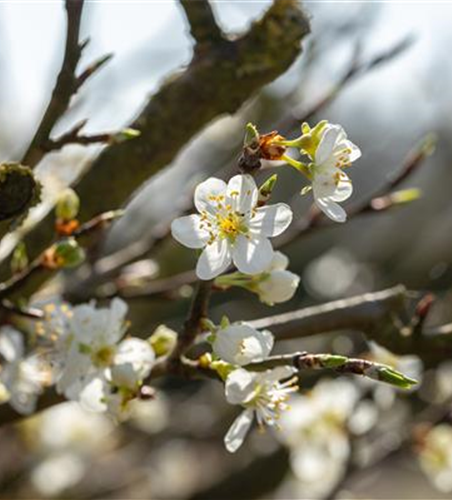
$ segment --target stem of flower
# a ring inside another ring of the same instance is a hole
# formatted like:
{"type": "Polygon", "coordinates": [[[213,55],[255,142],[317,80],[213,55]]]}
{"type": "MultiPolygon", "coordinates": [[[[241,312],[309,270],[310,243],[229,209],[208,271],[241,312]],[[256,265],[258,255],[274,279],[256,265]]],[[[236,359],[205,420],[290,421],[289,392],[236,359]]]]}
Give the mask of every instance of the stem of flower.
{"type": "Polygon", "coordinates": [[[284,154],[281,159],[285,161],[289,165],[293,167],[303,174],[304,175],[310,180],[312,179],[312,176],[309,169],[307,165],[294,159],[288,155],[284,154]]]}

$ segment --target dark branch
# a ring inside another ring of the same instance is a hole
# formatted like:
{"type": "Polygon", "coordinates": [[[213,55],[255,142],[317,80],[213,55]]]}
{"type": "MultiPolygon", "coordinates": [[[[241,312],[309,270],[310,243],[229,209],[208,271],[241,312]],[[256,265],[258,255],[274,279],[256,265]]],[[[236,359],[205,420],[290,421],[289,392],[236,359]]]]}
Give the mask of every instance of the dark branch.
{"type": "Polygon", "coordinates": [[[84,127],[88,121],[84,120],[77,124],[67,132],[55,139],[48,139],[42,146],[42,151],[49,152],[56,151],[62,149],[64,146],[74,144],[82,145],[103,144],[113,143],[115,135],[111,133],[105,133],[90,135],[81,135],[80,133],[83,127],[84,127]]]}
{"type": "Polygon", "coordinates": [[[79,34],[84,0],[66,0],[65,6],[67,15],[66,43],[63,61],[50,101],[42,119],[28,149],[23,158],[23,163],[32,167],[36,166],[45,154],[45,152],[42,148],[43,144],[47,142],[53,128],[59,119],[63,116],[67,109],[71,98],[78,89],[77,80],[75,73],[82,52],[83,46],[79,42],[79,34]]]}
{"type": "MultiPolygon", "coordinates": [[[[47,281],[54,276],[57,270],[48,267],[45,262],[48,249],[47,249],[24,269],[6,281],[0,284],[0,299],[8,298],[14,300],[20,298],[28,298],[47,281]]],[[[120,211],[112,211],[100,215],[81,225],[72,235],[82,247],[88,247],[92,245],[95,240],[97,234],[104,228],[110,224],[119,217],[123,213],[120,211]]]]}
{"type": "Polygon", "coordinates": [[[195,50],[200,50],[202,45],[211,44],[217,44],[224,41],[221,31],[217,24],[210,4],[208,0],[180,0],[180,3],[183,8],[190,27],[190,33],[196,42],[195,50]]]}
{"type": "Polygon", "coordinates": [[[175,367],[181,365],[180,358],[191,345],[194,341],[196,337],[202,330],[202,320],[208,318],[208,308],[212,287],[213,281],[200,281],[198,282],[196,291],[192,301],[189,314],[184,324],[184,327],[178,338],[176,346],[169,358],[168,362],[170,369],[174,371],[175,367]]]}
{"type": "Polygon", "coordinates": [[[440,362],[452,358],[452,330],[446,325],[434,328],[424,328],[422,332],[418,332],[417,323],[412,320],[418,313],[416,307],[418,303],[419,295],[408,291],[401,286],[327,303],[252,321],[249,323],[257,329],[268,328],[276,335],[277,340],[300,339],[318,334],[343,330],[349,330],[363,332],[368,340],[373,340],[397,355],[417,355],[427,366],[437,366],[440,362]]]}

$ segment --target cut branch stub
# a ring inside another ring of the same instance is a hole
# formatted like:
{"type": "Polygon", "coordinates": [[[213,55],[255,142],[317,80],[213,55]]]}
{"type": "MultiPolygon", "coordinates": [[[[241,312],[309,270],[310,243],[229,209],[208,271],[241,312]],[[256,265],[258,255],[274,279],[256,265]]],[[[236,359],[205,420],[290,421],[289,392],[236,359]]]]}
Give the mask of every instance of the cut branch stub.
{"type": "Polygon", "coordinates": [[[17,163],[5,163],[0,165],[0,237],[4,235],[8,230],[11,222],[21,219],[27,214],[29,209],[39,201],[41,189],[40,185],[36,180],[32,172],[29,168],[17,163]],[[4,224],[6,220],[9,224],[4,224]]]}

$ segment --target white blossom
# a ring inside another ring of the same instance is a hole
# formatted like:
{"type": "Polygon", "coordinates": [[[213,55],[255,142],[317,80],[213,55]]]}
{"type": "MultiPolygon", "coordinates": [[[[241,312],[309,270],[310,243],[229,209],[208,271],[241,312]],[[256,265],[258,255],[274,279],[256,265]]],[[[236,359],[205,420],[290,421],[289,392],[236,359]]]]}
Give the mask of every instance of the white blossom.
{"type": "Polygon", "coordinates": [[[419,459],[421,467],[425,473],[435,486],[439,490],[446,493],[452,492],[452,426],[449,424],[439,424],[431,429],[426,435],[419,450],[419,459]]]}
{"type": "Polygon", "coordinates": [[[127,338],[119,344],[111,369],[111,380],[116,387],[131,389],[136,389],[140,384],[150,373],[155,361],[155,355],[154,351],[148,342],[137,338],[127,338]]]}
{"type": "Polygon", "coordinates": [[[232,364],[242,366],[254,362],[260,361],[269,355],[273,347],[274,342],[274,338],[271,332],[267,330],[260,331],[253,328],[246,323],[234,323],[224,328],[221,328],[215,335],[215,339],[213,343],[213,350],[215,354],[225,361],[232,364]]]}
{"type": "Polygon", "coordinates": [[[316,149],[312,169],[312,185],[315,202],[317,205],[328,217],[337,222],[345,222],[346,218],[346,212],[338,203],[346,200],[351,196],[353,189],[351,180],[343,170],[362,155],[358,147],[349,140],[343,128],[339,125],[326,124],[322,131],[320,141],[316,149]]]}
{"type": "Polygon", "coordinates": [[[256,290],[261,301],[269,305],[285,302],[291,299],[294,295],[298,287],[300,280],[299,276],[287,270],[289,259],[282,253],[278,251],[274,255],[273,259],[269,266],[264,272],[262,278],[257,282],[256,290]]]}
{"type": "Polygon", "coordinates": [[[349,438],[347,429],[349,420],[354,414],[360,394],[359,389],[349,380],[321,380],[313,390],[304,395],[295,395],[291,401],[291,408],[282,415],[281,422],[282,432],[277,435],[290,448],[290,463],[295,476],[301,484],[300,488],[311,498],[323,497],[339,479],[342,475],[350,452],[349,438]]]}
{"type": "Polygon", "coordinates": [[[0,377],[0,381],[4,386],[8,393],[8,403],[18,412],[25,415],[29,415],[35,411],[38,396],[43,392],[43,387],[50,384],[51,378],[51,373],[50,369],[38,355],[30,356],[25,356],[25,348],[22,334],[11,327],[5,325],[0,332],[0,353],[4,360],[1,370],[0,377]]]}
{"type": "Polygon", "coordinates": [[[289,206],[283,203],[268,206],[258,207],[258,189],[253,178],[248,175],[235,175],[228,183],[216,178],[210,178],[196,187],[194,198],[195,206],[199,213],[174,220],[171,227],[173,237],[182,244],[190,248],[203,249],[196,268],[197,275],[200,279],[209,280],[221,274],[233,263],[239,271],[248,274],[258,274],[269,266],[274,254],[269,238],[279,235],[288,227],[292,219],[292,212],[289,206]]]}
{"type": "Polygon", "coordinates": [[[62,372],[56,389],[70,399],[79,401],[83,408],[90,411],[110,413],[116,420],[123,420],[127,415],[128,402],[136,396],[143,381],[150,373],[155,361],[155,354],[150,344],[143,340],[132,337],[121,340],[127,328],[125,317],[127,310],[126,304],[119,299],[114,299],[109,308],[96,309],[93,305],[82,305],[74,308],[68,323],[67,341],[63,343],[63,355],[62,372]]]}
{"type": "Polygon", "coordinates": [[[244,406],[245,410],[237,417],[224,438],[226,449],[230,452],[235,452],[242,444],[250,428],[255,416],[261,429],[265,425],[277,427],[281,412],[288,409],[287,401],[291,393],[297,390],[296,379],[293,375],[295,370],[289,367],[279,367],[263,372],[250,372],[242,368],[236,369],[228,375],[225,385],[226,400],[231,404],[244,406]]]}
{"type": "Polygon", "coordinates": [[[64,360],[62,372],[57,385],[57,390],[68,398],[73,399],[87,380],[94,376],[102,374],[113,362],[116,353],[118,341],[122,338],[126,330],[125,316],[127,311],[127,305],[121,299],[113,299],[110,308],[104,308],[96,309],[92,304],[85,304],[75,307],[72,312],[72,316],[69,321],[68,339],[64,346],[68,352],[63,352],[64,360]]]}

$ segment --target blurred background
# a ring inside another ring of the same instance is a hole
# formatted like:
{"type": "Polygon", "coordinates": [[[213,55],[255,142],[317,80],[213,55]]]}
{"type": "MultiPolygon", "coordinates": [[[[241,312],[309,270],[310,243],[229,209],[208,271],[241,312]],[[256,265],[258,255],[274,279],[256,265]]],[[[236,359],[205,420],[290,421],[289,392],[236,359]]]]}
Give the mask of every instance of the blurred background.
{"type": "MultiPolygon", "coordinates": [[[[399,187],[420,187],[423,197],[407,205],[351,218],[346,225],[327,225],[283,247],[291,260],[290,269],[303,279],[295,299],[270,311],[247,293],[231,292],[213,302],[212,318],[249,319],[404,283],[408,288],[433,291],[439,296],[430,319],[433,325],[451,321],[452,242],[451,151],[452,68],[450,61],[452,3],[438,2],[324,2],[320,0],[302,2],[311,19],[311,31],[301,56],[285,75],[264,89],[235,115],[217,119],[181,151],[175,162],[144,186],[128,205],[126,214],[110,231],[96,261],[49,285],[43,296],[64,292],[73,302],[122,294],[128,299],[133,331],[148,335],[162,322],[177,330],[187,309],[192,286],[184,285],[173,300],[145,292],[152,282],[193,268],[195,255],[163,237],[173,217],[190,208],[194,186],[209,175],[225,176],[232,172],[243,143],[244,125],[250,120],[266,133],[283,123],[288,137],[298,136],[299,124],[293,117],[309,116],[311,125],[322,118],[343,125],[352,141],[360,147],[364,156],[349,170],[355,186],[351,207],[380,189],[420,144],[436,145],[435,151],[399,187]],[[344,77],[356,64],[360,70],[344,82],[344,77]]],[[[2,498],[150,498],[167,499],[272,498],[452,498],[452,430],[447,415],[452,395],[451,364],[424,371],[416,358],[397,358],[360,337],[343,332],[280,345],[280,351],[306,350],[368,356],[393,365],[424,381],[413,395],[350,378],[333,379],[309,375],[286,420],[285,431],[261,435],[255,431],[237,456],[227,455],[221,440],[237,410],[225,404],[222,388],[211,382],[164,381],[154,402],[138,402],[132,420],[116,428],[105,416],[84,413],[73,403],[64,403],[18,425],[0,430],[0,494],[2,498]]],[[[163,81],[190,61],[193,47],[184,15],[177,1],[87,2],[82,21],[82,38],[90,37],[81,65],[110,52],[115,56],[84,88],[54,132],[58,135],[86,117],[88,134],[114,130],[128,125],[163,81]]],[[[64,8],[59,1],[13,2],[0,3],[0,130],[0,153],[3,160],[15,160],[25,151],[49,99],[62,58],[65,32],[64,8]]],[[[101,147],[70,146],[46,157],[38,167],[46,201],[34,210],[24,229],[43,216],[62,187],[73,181],[101,147]]],[[[227,34],[241,33],[270,6],[270,1],[217,1],[212,2],[217,20],[227,34]]],[[[274,199],[289,199],[298,219],[306,218],[312,199],[298,196],[301,184],[297,172],[281,168],[274,199]]],[[[14,234],[3,240],[0,255],[5,256],[16,243],[14,234]]],[[[98,186],[100,197],[109,186],[98,186]]]]}

